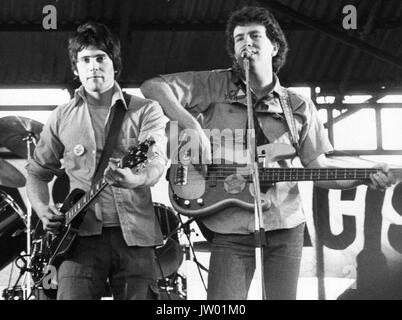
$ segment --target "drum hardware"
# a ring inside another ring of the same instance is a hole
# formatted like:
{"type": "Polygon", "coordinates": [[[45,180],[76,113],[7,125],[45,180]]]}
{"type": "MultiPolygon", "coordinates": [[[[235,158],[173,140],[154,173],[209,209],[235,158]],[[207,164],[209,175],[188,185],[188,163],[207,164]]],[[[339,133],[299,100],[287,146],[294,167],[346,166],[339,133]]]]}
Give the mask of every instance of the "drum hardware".
{"type": "MultiPolygon", "coordinates": [[[[156,208],[161,207],[170,212],[173,213],[175,222],[176,223],[170,224],[170,229],[162,226],[166,225],[166,223],[161,225],[162,232],[164,236],[164,239],[171,239],[173,236],[176,240],[178,231],[182,230],[187,239],[187,244],[181,246],[181,256],[185,255],[185,260],[188,261],[192,260],[196,265],[205,290],[207,291],[206,285],[202,275],[201,270],[208,272],[208,269],[203,266],[198,260],[195,253],[195,249],[191,241],[191,234],[196,230],[189,228],[194,221],[198,221],[193,217],[190,218],[184,223],[179,213],[177,216],[172,209],[163,205],[155,204],[156,208]]],[[[161,291],[161,295],[169,300],[170,300],[177,296],[176,294],[168,295],[172,292],[177,293],[177,289],[173,290],[171,284],[171,276],[163,273],[163,267],[161,263],[159,263],[157,258],[157,262],[160,271],[158,279],[158,285],[161,291]]],[[[187,286],[186,279],[176,272],[177,277],[181,277],[180,281],[183,289],[181,295],[187,297],[187,286]]],[[[205,237],[204,232],[200,229],[200,230],[205,237]]],[[[154,212],[158,215],[157,210],[154,212]]],[[[176,283],[173,288],[177,287],[176,283]]],[[[161,222],[160,218],[157,219],[161,222]]],[[[176,269],[177,271],[179,264],[176,269]]]]}
{"type": "Polygon", "coordinates": [[[11,288],[7,288],[3,290],[2,296],[4,300],[24,300],[24,293],[21,287],[22,286],[15,286],[11,288]]]}
{"type": "Polygon", "coordinates": [[[25,249],[26,233],[26,215],[17,203],[6,193],[0,190],[0,253],[1,251],[0,260],[0,270],[12,262],[19,254],[19,253],[25,249]]]}
{"type": "Polygon", "coordinates": [[[31,287],[28,292],[25,284],[20,285],[19,283],[22,277],[27,273],[33,271],[28,268],[28,262],[26,258],[30,255],[20,253],[14,262],[15,266],[20,270],[19,275],[13,286],[11,286],[11,281],[8,285],[8,287],[4,289],[2,295],[5,300],[32,300],[37,297],[33,294],[38,291],[34,291],[35,287],[31,287]],[[27,292],[31,293],[27,296],[27,292]]]}
{"type": "MultiPolygon", "coordinates": [[[[36,142],[39,140],[40,134],[43,128],[43,124],[37,121],[28,118],[17,116],[0,117],[0,146],[4,146],[17,155],[30,161],[36,142]]],[[[24,276],[22,289],[24,290],[24,297],[27,299],[31,297],[31,278],[29,270],[31,255],[31,240],[32,230],[31,226],[32,208],[28,199],[27,206],[27,213],[24,217],[26,239],[25,250],[25,255],[21,256],[25,265],[20,267],[20,276],[18,282],[23,274],[24,276]]],[[[25,185],[25,178],[21,179],[16,172],[10,169],[7,173],[0,174],[0,185],[3,181],[7,182],[6,178],[10,176],[15,177],[15,181],[12,187],[20,187],[25,185]],[[8,175],[5,179],[4,175],[8,175]]],[[[4,162],[0,164],[9,168],[8,164],[4,162]]],[[[21,252],[22,250],[17,251],[21,252]]]]}
{"type": "Polygon", "coordinates": [[[177,272],[172,275],[168,277],[163,279],[159,279],[157,283],[160,293],[160,300],[186,300],[187,296],[186,278],[177,272]]]}
{"type": "MultiPolygon", "coordinates": [[[[28,198],[27,205],[27,235],[26,252],[28,260],[27,263],[29,267],[31,264],[31,248],[32,244],[31,242],[32,230],[31,226],[33,225],[31,220],[32,216],[32,207],[30,202],[28,198]]],[[[31,160],[31,144],[36,146],[36,142],[34,132],[27,132],[26,136],[21,139],[26,142],[26,149],[27,153],[26,154],[28,162],[31,160]]],[[[26,288],[26,294],[27,300],[31,296],[32,292],[31,282],[32,280],[31,276],[29,272],[25,272],[24,283],[26,283],[25,290],[26,288]]]]}
{"type": "MultiPolygon", "coordinates": [[[[204,278],[201,272],[201,270],[208,272],[208,269],[201,264],[197,258],[196,254],[195,253],[195,248],[191,240],[191,233],[194,232],[194,229],[190,229],[190,224],[195,221],[196,221],[199,226],[199,224],[196,218],[193,217],[188,220],[184,223],[183,222],[181,217],[179,214],[179,219],[183,227],[183,230],[185,235],[187,239],[187,244],[186,244],[184,249],[186,260],[187,261],[192,261],[194,262],[196,266],[202,283],[205,291],[207,292],[207,286],[206,286],[204,278]]],[[[205,236],[203,231],[200,227],[200,230],[204,236],[205,236]]]]}
{"type": "Polygon", "coordinates": [[[175,213],[173,209],[160,203],[153,203],[156,216],[159,223],[163,237],[163,245],[156,248],[155,253],[158,276],[157,284],[159,291],[161,300],[181,300],[186,299],[186,279],[177,271],[183,262],[184,251],[183,247],[180,243],[178,234],[180,230],[184,230],[186,232],[191,232],[189,226],[194,219],[189,219],[186,223],[182,223],[180,217],[175,213]]]}
{"type": "Polygon", "coordinates": [[[14,188],[19,188],[25,186],[26,182],[26,180],[24,176],[21,172],[8,162],[5,160],[0,158],[0,185],[7,187],[14,188]]]}
{"type": "Polygon", "coordinates": [[[178,237],[178,232],[181,228],[179,219],[173,210],[173,209],[160,203],[153,203],[155,214],[160,226],[163,237],[163,245],[157,246],[155,251],[158,276],[157,274],[158,279],[163,279],[168,277],[177,271],[183,260],[183,254],[178,237]]]}
{"type": "Polygon", "coordinates": [[[40,134],[43,128],[43,124],[37,121],[25,117],[15,116],[8,116],[0,118],[0,145],[5,147],[17,155],[24,159],[26,158],[30,159],[33,149],[30,148],[30,142],[34,141],[34,145],[39,140],[40,134]]]}

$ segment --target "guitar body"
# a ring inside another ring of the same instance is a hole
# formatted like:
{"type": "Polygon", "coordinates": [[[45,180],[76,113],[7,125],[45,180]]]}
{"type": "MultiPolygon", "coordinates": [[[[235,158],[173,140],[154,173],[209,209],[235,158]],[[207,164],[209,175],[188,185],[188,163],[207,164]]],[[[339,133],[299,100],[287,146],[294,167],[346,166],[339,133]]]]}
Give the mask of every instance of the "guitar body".
{"type": "MultiPolygon", "coordinates": [[[[58,234],[52,234],[44,230],[42,222],[38,221],[32,241],[33,245],[33,256],[31,261],[31,265],[33,270],[32,277],[35,283],[40,283],[47,274],[46,267],[50,265],[54,266],[57,269],[75,244],[77,240],[78,229],[82,222],[85,215],[85,211],[82,211],[76,216],[68,226],[63,226],[58,234]]],[[[77,188],[72,191],[67,197],[60,208],[61,213],[65,213],[86,193],[82,190],[77,188]]],[[[49,298],[55,298],[56,290],[43,288],[45,293],[49,298]]]]}
{"type": "MultiPolygon", "coordinates": [[[[172,164],[168,172],[169,187],[169,196],[173,207],[179,212],[184,215],[192,217],[201,217],[218,212],[223,209],[230,207],[239,207],[252,212],[254,211],[254,195],[253,184],[246,178],[248,170],[245,166],[235,165],[220,165],[215,167],[214,165],[208,167],[208,174],[207,178],[199,165],[185,164],[172,164]],[[237,172],[227,175],[225,179],[220,179],[225,171],[233,170],[234,166],[237,172]],[[181,178],[186,181],[182,184],[181,178]]],[[[270,202],[261,192],[262,209],[267,210],[270,206],[270,202]]],[[[261,185],[262,189],[270,186],[271,184],[266,185],[261,185]]]]}

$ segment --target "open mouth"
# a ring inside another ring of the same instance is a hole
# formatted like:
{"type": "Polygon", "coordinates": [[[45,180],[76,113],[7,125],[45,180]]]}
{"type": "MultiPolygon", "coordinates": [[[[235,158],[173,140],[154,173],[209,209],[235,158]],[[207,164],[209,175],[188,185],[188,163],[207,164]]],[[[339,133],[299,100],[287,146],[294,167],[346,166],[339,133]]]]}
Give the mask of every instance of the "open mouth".
{"type": "Polygon", "coordinates": [[[95,79],[100,78],[98,79],[103,79],[103,76],[89,76],[91,77],[87,77],[87,80],[91,79],[95,79]]]}

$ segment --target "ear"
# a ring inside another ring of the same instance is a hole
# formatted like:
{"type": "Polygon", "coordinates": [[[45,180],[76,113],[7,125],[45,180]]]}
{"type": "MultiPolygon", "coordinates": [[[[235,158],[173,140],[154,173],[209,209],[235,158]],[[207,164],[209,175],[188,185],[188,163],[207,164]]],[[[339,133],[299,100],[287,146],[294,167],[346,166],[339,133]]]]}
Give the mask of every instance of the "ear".
{"type": "Polygon", "coordinates": [[[274,46],[274,48],[272,53],[272,57],[276,56],[279,50],[279,46],[275,41],[274,46]]]}
{"type": "Polygon", "coordinates": [[[78,76],[78,74],[77,70],[74,70],[73,73],[75,76],[78,76]]]}

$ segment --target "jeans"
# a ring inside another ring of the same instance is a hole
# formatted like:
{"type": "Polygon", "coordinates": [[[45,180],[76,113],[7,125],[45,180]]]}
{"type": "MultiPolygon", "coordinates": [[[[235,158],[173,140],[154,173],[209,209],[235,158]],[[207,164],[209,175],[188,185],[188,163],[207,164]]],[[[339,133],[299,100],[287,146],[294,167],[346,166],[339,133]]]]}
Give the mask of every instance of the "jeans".
{"type": "MultiPolygon", "coordinates": [[[[255,269],[255,242],[253,233],[249,235],[233,234],[215,234],[212,243],[211,256],[209,270],[207,300],[246,300],[255,269]]],[[[294,228],[269,231],[264,233],[266,244],[263,251],[264,255],[263,265],[264,269],[264,280],[266,296],[270,300],[295,300],[297,291],[297,283],[299,275],[302,251],[304,239],[304,231],[305,223],[294,228]]]]}
{"type": "Polygon", "coordinates": [[[67,259],[63,261],[58,270],[58,284],[57,300],[90,300],[101,299],[105,294],[109,280],[110,289],[115,300],[132,300],[157,299],[158,295],[156,284],[155,252],[153,247],[130,247],[126,244],[120,227],[104,228],[101,236],[80,237],[77,245],[67,259]]]}

